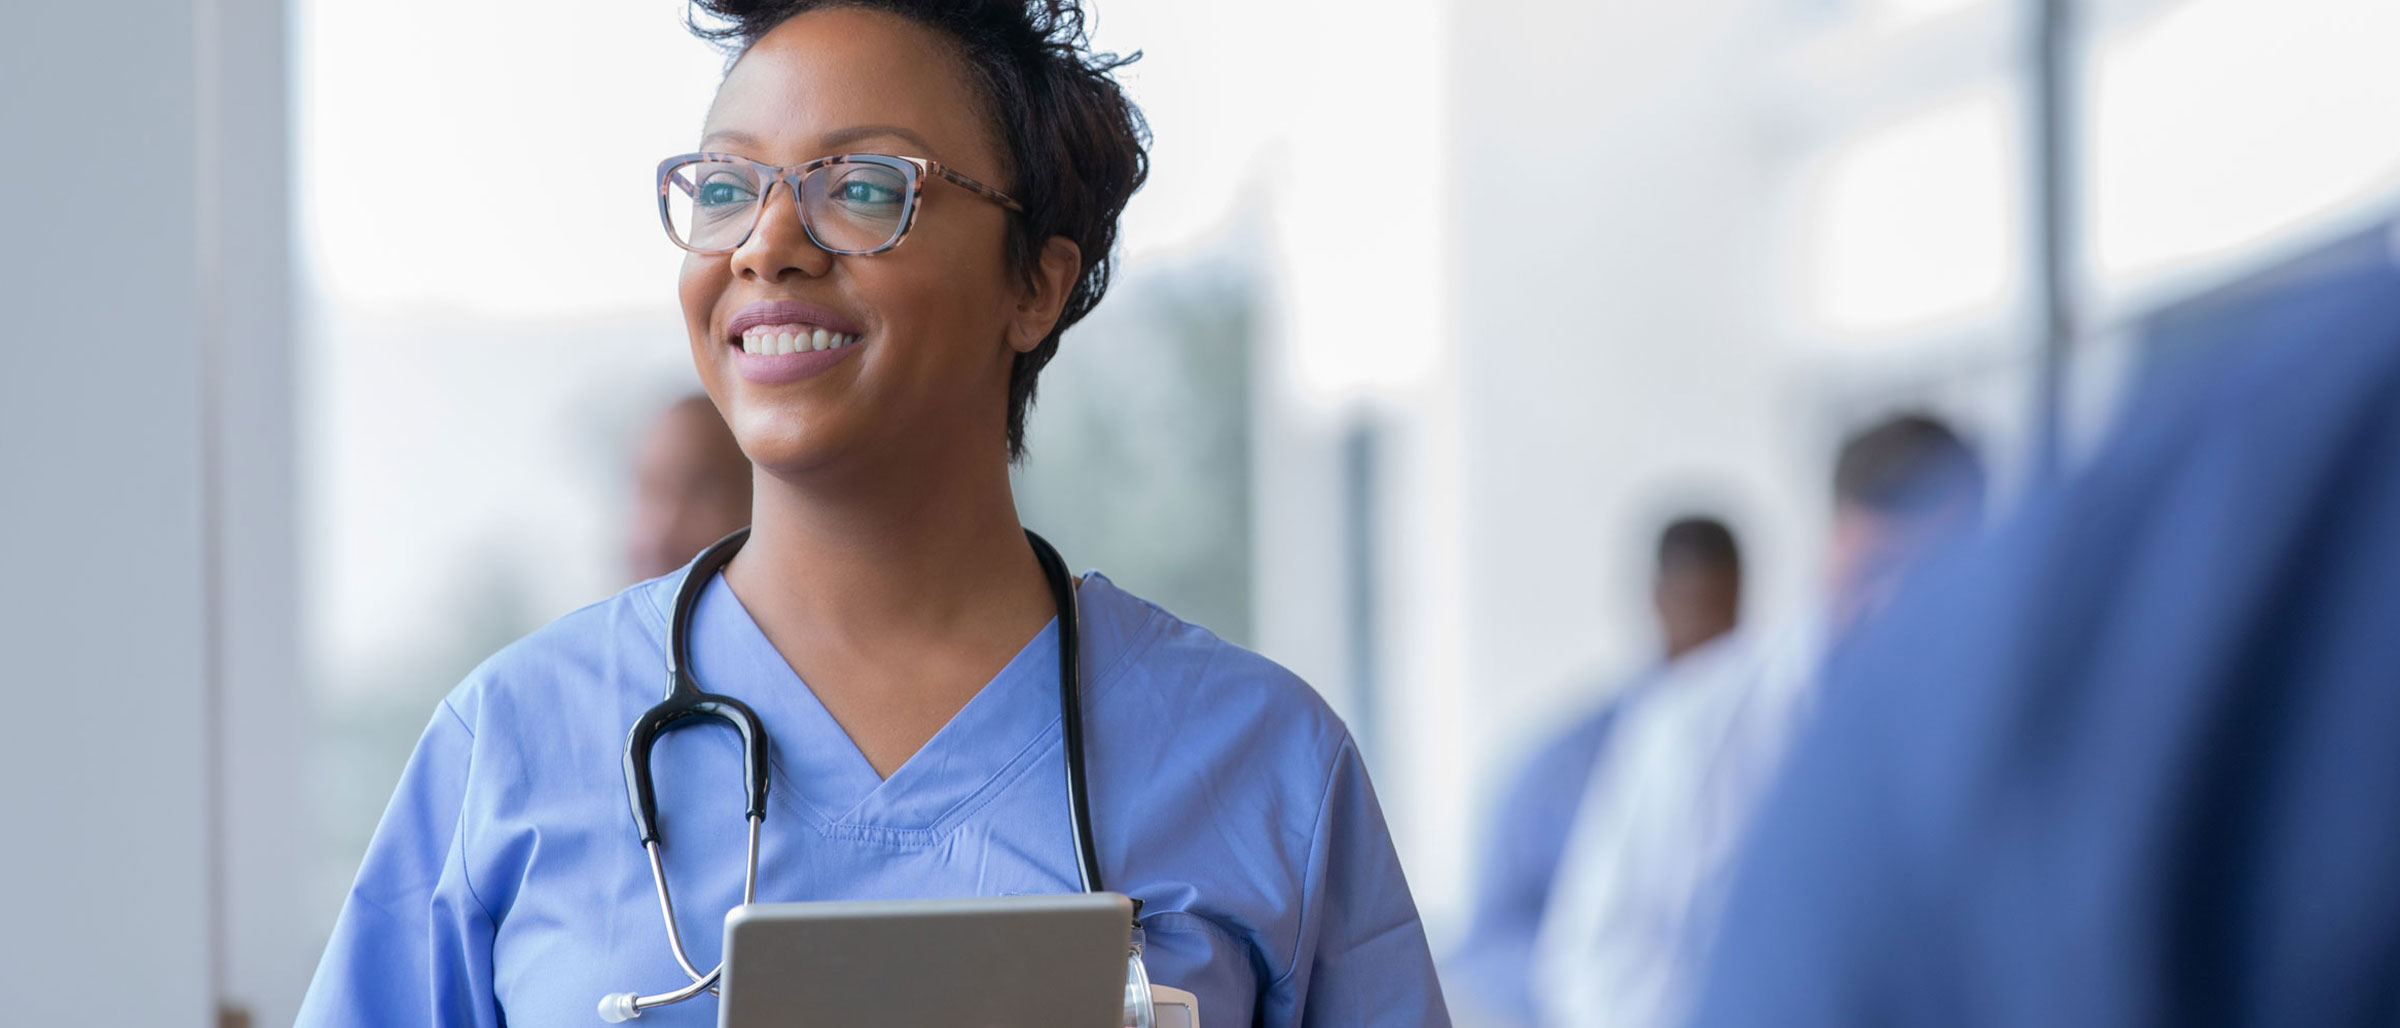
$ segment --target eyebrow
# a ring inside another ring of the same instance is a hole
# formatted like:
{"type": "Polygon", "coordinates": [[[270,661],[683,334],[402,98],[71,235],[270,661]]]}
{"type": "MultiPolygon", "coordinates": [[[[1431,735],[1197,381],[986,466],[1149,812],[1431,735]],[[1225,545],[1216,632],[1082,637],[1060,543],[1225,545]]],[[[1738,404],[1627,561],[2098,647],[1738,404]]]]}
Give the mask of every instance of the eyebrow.
{"type": "MultiPolygon", "coordinates": [[[[924,151],[923,156],[934,157],[934,147],[921,136],[905,127],[885,124],[869,124],[838,129],[819,137],[818,144],[827,153],[835,152],[863,140],[881,137],[896,138],[913,144],[924,151]]],[[[760,147],[764,144],[759,137],[736,129],[721,129],[705,135],[700,143],[705,149],[713,143],[721,142],[738,146],[760,147]]]]}

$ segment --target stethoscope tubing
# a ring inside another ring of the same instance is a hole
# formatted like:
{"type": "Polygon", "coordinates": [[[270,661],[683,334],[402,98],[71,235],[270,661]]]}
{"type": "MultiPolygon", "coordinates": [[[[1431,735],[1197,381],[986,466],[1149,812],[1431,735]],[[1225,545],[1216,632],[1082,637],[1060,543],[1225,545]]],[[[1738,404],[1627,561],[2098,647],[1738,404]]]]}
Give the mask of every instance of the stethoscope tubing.
{"type": "Polygon", "coordinates": [[[1025,530],[1042,568],[1057,610],[1060,681],[1059,692],[1063,743],[1066,751],[1066,784],[1081,888],[1086,894],[1105,891],[1092,834],[1085,769],[1080,674],[1079,608],[1076,599],[1076,586],[1059,553],[1037,534],[1025,530]]]}
{"type": "MultiPolygon", "coordinates": [[[[690,671],[690,621],[699,596],[746,542],[751,529],[743,527],[716,542],[696,558],[677,589],[666,648],[667,685],[663,699],[640,715],[629,730],[623,762],[629,802],[639,840],[645,849],[674,958],[691,981],[682,988],[658,994],[615,993],[601,999],[601,1018],[615,1023],[639,1016],[643,1009],[680,1002],[715,988],[723,974],[723,961],[706,973],[699,971],[685,950],[664,869],[650,757],[659,737],[670,731],[709,721],[723,722],[742,738],[748,832],[743,904],[755,901],[760,838],[769,783],[769,739],[758,715],[740,699],[704,691],[690,671]]],[[[1059,696],[1070,817],[1080,888],[1087,893],[1105,891],[1091,829],[1080,694],[1080,645],[1075,583],[1058,552],[1035,532],[1025,530],[1058,610],[1059,696]]]]}

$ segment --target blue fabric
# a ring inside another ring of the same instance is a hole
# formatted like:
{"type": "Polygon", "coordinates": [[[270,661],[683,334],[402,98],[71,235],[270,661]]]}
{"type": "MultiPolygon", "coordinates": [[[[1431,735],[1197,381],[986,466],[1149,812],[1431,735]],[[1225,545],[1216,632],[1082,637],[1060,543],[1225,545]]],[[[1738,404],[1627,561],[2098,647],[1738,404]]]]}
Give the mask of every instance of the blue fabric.
{"type": "Polygon", "coordinates": [[[1519,1025],[1532,1025],[1538,1016],[1530,984],[1535,944],[1568,836],[1607,741],[1619,716],[1656,677],[1647,676],[1571,723],[1524,764],[1505,795],[1482,851],[1474,890],[1472,920],[1466,936],[1443,969],[1451,996],[1461,1010],[1519,1025]]]}
{"type": "MultiPolygon", "coordinates": [[[[646,858],[633,833],[619,760],[628,724],[659,697],[668,611],[680,575],[669,575],[567,616],[500,652],[472,674],[435,712],[370,848],[298,1020],[302,1026],[589,1026],[604,993],[665,991],[687,981],[667,947],[646,858]]],[[[1274,664],[1176,619],[1092,574],[1080,588],[1093,829],[1107,885],[1142,900],[1152,980],[1198,994],[1207,1025],[1447,1025],[1421,926],[1373,792],[1348,731],[1305,684],[1274,664]]],[[[770,901],[1058,893],[1077,889],[1056,697],[1056,623],[1052,623],[888,781],[880,778],[718,578],[704,592],[694,613],[693,668],[706,688],[742,697],[759,712],[774,743],[770,806],[763,833],[760,899],[770,901]]],[[[703,969],[719,959],[722,913],[739,899],[745,838],[736,737],[708,727],[667,734],[654,757],[666,864],[688,949],[703,969]]],[[[644,1013],[643,1025],[714,1025],[716,1001],[706,997],[644,1013]]]]}
{"type": "Polygon", "coordinates": [[[2248,339],[2206,373],[2150,397],[2091,470],[2031,506],[1995,539],[1934,569],[1830,665],[1823,705],[1746,855],[1695,1023],[1706,1028],[1860,1025],[2393,1025],[2400,1015],[2400,287],[2375,273],[2276,295],[2245,319],[2248,339]]]}

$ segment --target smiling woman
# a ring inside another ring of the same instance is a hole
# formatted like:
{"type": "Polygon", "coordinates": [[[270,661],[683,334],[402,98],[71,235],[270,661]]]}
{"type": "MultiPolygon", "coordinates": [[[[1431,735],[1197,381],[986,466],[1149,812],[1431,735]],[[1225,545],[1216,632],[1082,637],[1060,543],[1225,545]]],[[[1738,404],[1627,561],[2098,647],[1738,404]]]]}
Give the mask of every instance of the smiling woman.
{"type": "Polygon", "coordinates": [[[714,1020],[706,973],[718,935],[714,914],[740,902],[1008,895],[1105,886],[1139,900],[1151,978],[1198,994],[1212,1024],[1446,1025],[1414,904],[1350,733],[1308,686],[1283,669],[1126,593],[1095,572],[1073,579],[1019,525],[1010,479],[1040,370],[1105,291],[1120,212],[1146,175],[1146,132],[1068,0],[726,2],[703,5],[732,59],[694,151],[659,163],[657,200],[667,236],[687,254],[677,283],[695,369],[754,469],[752,527],[697,563],[575,612],[508,647],[473,673],[436,710],[367,855],[299,1021],[313,1025],[585,1025],[604,993],[617,1013],[693,1025],[714,1020]],[[652,724],[661,668],[685,695],[758,738],[754,766],[725,732],[662,733],[619,762],[628,724],[652,724]],[[745,770],[758,773],[746,809],[729,805],[745,770]],[[681,986],[673,996],[627,997],[626,985],[681,986]],[[641,830],[625,818],[629,779],[641,830]]]}
{"type": "MultiPolygon", "coordinates": [[[[735,59],[707,119],[701,147],[734,150],[756,162],[778,144],[812,160],[879,143],[916,159],[791,169],[796,214],[768,229],[799,229],[832,252],[888,250],[910,231],[917,204],[952,210],[953,225],[930,228],[913,265],[982,273],[954,284],[943,305],[993,324],[991,303],[1030,299],[1034,304],[1009,340],[1005,418],[1010,455],[1022,457],[1024,421],[1040,370],[1056,353],[1060,335],[1097,304],[1107,289],[1119,214],[1147,176],[1146,128],[1110,74],[1125,60],[1082,50],[1082,14],[1073,4],[895,2],[869,5],[722,2],[703,5],[724,24],[696,30],[729,46],[735,59]],[[881,209],[856,215],[890,229],[871,243],[865,235],[833,240],[835,205],[858,211],[876,188],[894,195],[881,209]],[[952,197],[922,195],[928,171],[968,191],[952,197]],[[988,210],[956,210],[977,195],[993,202],[988,210]],[[777,32],[799,21],[815,31],[777,32]]],[[[725,292],[710,270],[731,278],[763,271],[735,261],[687,263],[683,294],[687,318],[700,318],[695,290],[725,292]]],[[[763,178],[747,209],[754,222],[769,205],[763,178]]]]}

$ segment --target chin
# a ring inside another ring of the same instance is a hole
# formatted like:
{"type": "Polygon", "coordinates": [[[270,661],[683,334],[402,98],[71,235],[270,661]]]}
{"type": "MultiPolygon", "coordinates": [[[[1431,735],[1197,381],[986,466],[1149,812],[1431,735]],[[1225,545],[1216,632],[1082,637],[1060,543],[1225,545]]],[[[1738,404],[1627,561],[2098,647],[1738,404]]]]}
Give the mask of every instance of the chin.
{"type": "Polygon", "coordinates": [[[847,418],[810,416],[792,410],[772,407],[738,407],[729,422],[739,446],[754,466],[781,479],[802,477],[840,466],[846,458],[857,453],[865,442],[847,418]]]}
{"type": "Polygon", "coordinates": [[[773,473],[807,470],[833,463],[841,448],[822,425],[813,425],[806,420],[782,412],[752,410],[733,420],[732,428],[739,446],[755,467],[773,473]]]}

